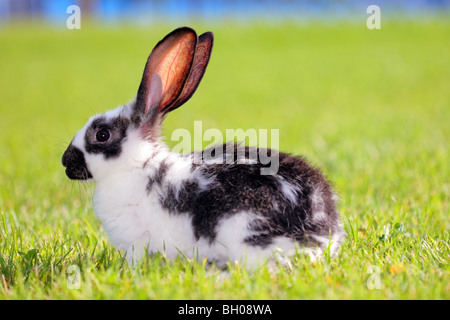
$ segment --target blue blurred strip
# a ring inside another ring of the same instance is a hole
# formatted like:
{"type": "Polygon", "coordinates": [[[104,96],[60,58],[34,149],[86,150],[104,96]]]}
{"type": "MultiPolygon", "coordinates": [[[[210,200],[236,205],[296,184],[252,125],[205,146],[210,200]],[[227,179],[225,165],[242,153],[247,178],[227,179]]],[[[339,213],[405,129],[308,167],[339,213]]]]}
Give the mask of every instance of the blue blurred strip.
{"type": "Polygon", "coordinates": [[[52,23],[65,25],[64,23],[68,16],[66,12],[68,6],[75,4],[80,6],[82,14],[88,14],[102,22],[113,23],[123,21],[134,22],[142,24],[165,21],[185,21],[189,19],[208,21],[224,21],[231,19],[242,21],[257,19],[262,20],[299,20],[318,19],[351,18],[357,13],[365,12],[365,8],[372,4],[379,5],[383,11],[387,10],[408,15],[420,14],[426,12],[433,13],[450,12],[450,0],[337,0],[263,0],[259,1],[253,0],[146,0],[18,0],[0,0],[0,21],[5,22],[18,18],[24,19],[32,17],[39,17],[52,23]]]}

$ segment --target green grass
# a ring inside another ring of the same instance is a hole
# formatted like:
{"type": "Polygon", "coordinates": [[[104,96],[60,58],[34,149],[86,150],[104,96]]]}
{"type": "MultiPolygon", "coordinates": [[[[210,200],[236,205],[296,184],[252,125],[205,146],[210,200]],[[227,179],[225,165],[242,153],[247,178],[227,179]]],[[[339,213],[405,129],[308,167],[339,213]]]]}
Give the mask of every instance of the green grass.
{"type": "Polygon", "coordinates": [[[173,27],[132,28],[128,27],[107,29],[87,24],[79,31],[55,30],[40,26],[15,26],[0,30],[0,299],[101,299],[105,298],[152,299],[450,299],[449,197],[450,193],[449,147],[450,125],[450,23],[441,20],[422,22],[385,23],[381,30],[368,30],[365,25],[333,24],[267,26],[263,25],[198,27],[199,31],[213,30],[216,37],[214,52],[203,82],[192,100],[168,117],[163,131],[167,137],[175,128],[186,128],[192,132],[194,120],[203,120],[203,128],[244,128],[279,128],[281,151],[305,155],[332,180],[341,198],[340,209],[347,237],[339,254],[313,263],[299,255],[293,262],[293,269],[272,273],[265,266],[251,272],[240,266],[230,265],[228,277],[205,265],[205,261],[165,261],[163,256],[157,255],[132,268],[110,244],[91,207],[92,186],[69,182],[60,163],[61,155],[76,132],[92,114],[105,111],[130,100],[137,90],[145,61],[152,46],[173,27]],[[71,275],[69,266],[79,267],[81,278],[80,289],[70,289],[71,275]],[[371,289],[369,284],[378,276],[380,287],[371,289]]]}

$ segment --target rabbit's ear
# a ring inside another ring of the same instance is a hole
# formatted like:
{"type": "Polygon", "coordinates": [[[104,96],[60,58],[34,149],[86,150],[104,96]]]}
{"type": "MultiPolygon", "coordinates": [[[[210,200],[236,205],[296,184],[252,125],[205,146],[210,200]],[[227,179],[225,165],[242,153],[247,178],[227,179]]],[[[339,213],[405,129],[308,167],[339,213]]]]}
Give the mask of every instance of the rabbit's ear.
{"type": "Polygon", "coordinates": [[[136,99],[136,108],[143,114],[152,116],[161,112],[166,109],[174,103],[180,95],[188,78],[193,62],[197,44],[197,36],[194,30],[186,27],[182,27],[173,31],[157,44],[148,58],[136,99]]]}
{"type": "Polygon", "coordinates": [[[214,37],[212,32],[206,32],[199,36],[198,42],[196,48],[193,63],[190,72],[183,89],[180,95],[174,103],[166,108],[164,111],[171,111],[179,107],[189,100],[196,90],[206,70],[210,57],[212,50],[214,37]]]}

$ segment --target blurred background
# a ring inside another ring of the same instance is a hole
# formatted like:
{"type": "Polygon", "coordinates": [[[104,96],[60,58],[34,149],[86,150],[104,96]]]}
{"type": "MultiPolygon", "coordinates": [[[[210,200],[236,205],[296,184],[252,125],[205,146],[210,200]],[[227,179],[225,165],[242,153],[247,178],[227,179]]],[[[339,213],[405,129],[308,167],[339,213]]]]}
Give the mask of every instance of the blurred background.
{"type": "MultiPolygon", "coordinates": [[[[286,0],[282,1],[206,0],[133,1],[115,0],[0,0],[0,254],[16,258],[15,248],[5,254],[1,230],[22,230],[19,250],[25,252],[34,248],[53,247],[54,239],[70,237],[88,252],[95,252],[96,239],[105,239],[92,208],[93,185],[69,182],[60,159],[75,134],[92,115],[112,109],[133,99],[137,91],[148,56],[155,44],[176,27],[188,25],[200,33],[214,31],[215,41],[211,59],[202,82],[191,100],[165,118],[163,132],[169,147],[178,143],[170,139],[172,132],[180,127],[194,133],[193,122],[201,120],[203,129],[216,128],[225,133],[226,129],[279,129],[278,150],[305,157],[331,180],[339,195],[341,212],[349,239],[346,252],[358,252],[367,259],[342,273],[368,278],[361,265],[377,264],[380,255],[373,248],[388,225],[401,225],[411,235],[447,239],[450,228],[450,147],[450,0],[286,0]],[[367,21],[371,16],[366,9],[372,5],[380,6],[380,29],[368,29],[367,21]],[[71,29],[66,26],[73,13],[67,10],[72,4],[80,7],[80,29],[71,29]]],[[[434,263],[424,272],[423,251],[417,251],[414,268],[394,280],[411,281],[400,285],[381,298],[403,298],[438,297],[449,298],[448,264],[434,263]]],[[[359,292],[352,279],[337,288],[345,292],[359,292]]],[[[391,259],[392,242],[387,242],[380,257],[391,259]]],[[[316,289],[328,292],[329,285],[319,281],[316,289]]],[[[355,262],[352,253],[342,260],[355,262]]],[[[409,242],[404,242],[405,250],[410,252],[409,242]]],[[[315,282],[305,282],[309,289],[315,282]]],[[[402,254],[401,262],[410,259],[402,254]]]]}
{"type": "Polygon", "coordinates": [[[331,177],[352,215],[366,212],[373,202],[389,208],[392,198],[408,201],[412,198],[425,202],[434,194],[447,201],[449,192],[448,147],[450,132],[450,0],[287,0],[281,1],[229,0],[133,0],[0,0],[0,210],[22,212],[25,217],[39,209],[44,216],[27,219],[38,226],[46,214],[57,218],[63,212],[72,220],[72,209],[64,211],[60,207],[83,208],[90,205],[90,200],[81,200],[77,192],[66,196],[72,185],[65,175],[60,159],[71,139],[91,116],[128,102],[135,96],[147,57],[156,43],[176,27],[188,25],[200,33],[210,30],[216,34],[213,53],[203,81],[190,101],[166,118],[163,132],[170,147],[174,145],[170,138],[174,129],[185,128],[193,133],[193,121],[203,120],[203,130],[216,127],[223,132],[229,128],[279,129],[279,150],[304,155],[331,177]],[[370,5],[378,5],[381,11],[381,30],[370,30],[365,23],[371,14],[366,11],[370,5]],[[72,4],[80,7],[81,30],[69,30],[66,23],[72,14],[68,9],[72,4]],[[50,207],[58,209],[52,215],[50,207]]]}
{"type": "Polygon", "coordinates": [[[88,0],[0,0],[0,19],[4,24],[19,19],[40,19],[59,25],[67,19],[66,7],[75,4],[81,7],[82,14],[103,22],[114,23],[120,21],[125,21],[140,24],[147,24],[184,19],[199,20],[209,23],[214,23],[231,19],[237,21],[247,22],[253,20],[262,20],[266,22],[281,21],[307,21],[313,19],[351,19],[357,17],[357,13],[372,4],[382,6],[384,11],[392,15],[399,15],[403,17],[413,17],[419,14],[434,14],[449,10],[450,0],[333,0],[228,0],[88,0]]]}

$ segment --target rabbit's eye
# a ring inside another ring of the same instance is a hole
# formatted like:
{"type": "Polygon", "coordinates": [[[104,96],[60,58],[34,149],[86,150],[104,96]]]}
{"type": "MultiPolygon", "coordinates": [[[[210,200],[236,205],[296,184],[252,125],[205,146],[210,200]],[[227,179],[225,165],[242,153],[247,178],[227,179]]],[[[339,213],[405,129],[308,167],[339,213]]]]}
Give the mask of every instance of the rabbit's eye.
{"type": "Polygon", "coordinates": [[[109,140],[110,136],[110,132],[107,130],[102,129],[102,130],[97,131],[96,136],[96,140],[99,142],[105,142],[109,140]]]}

